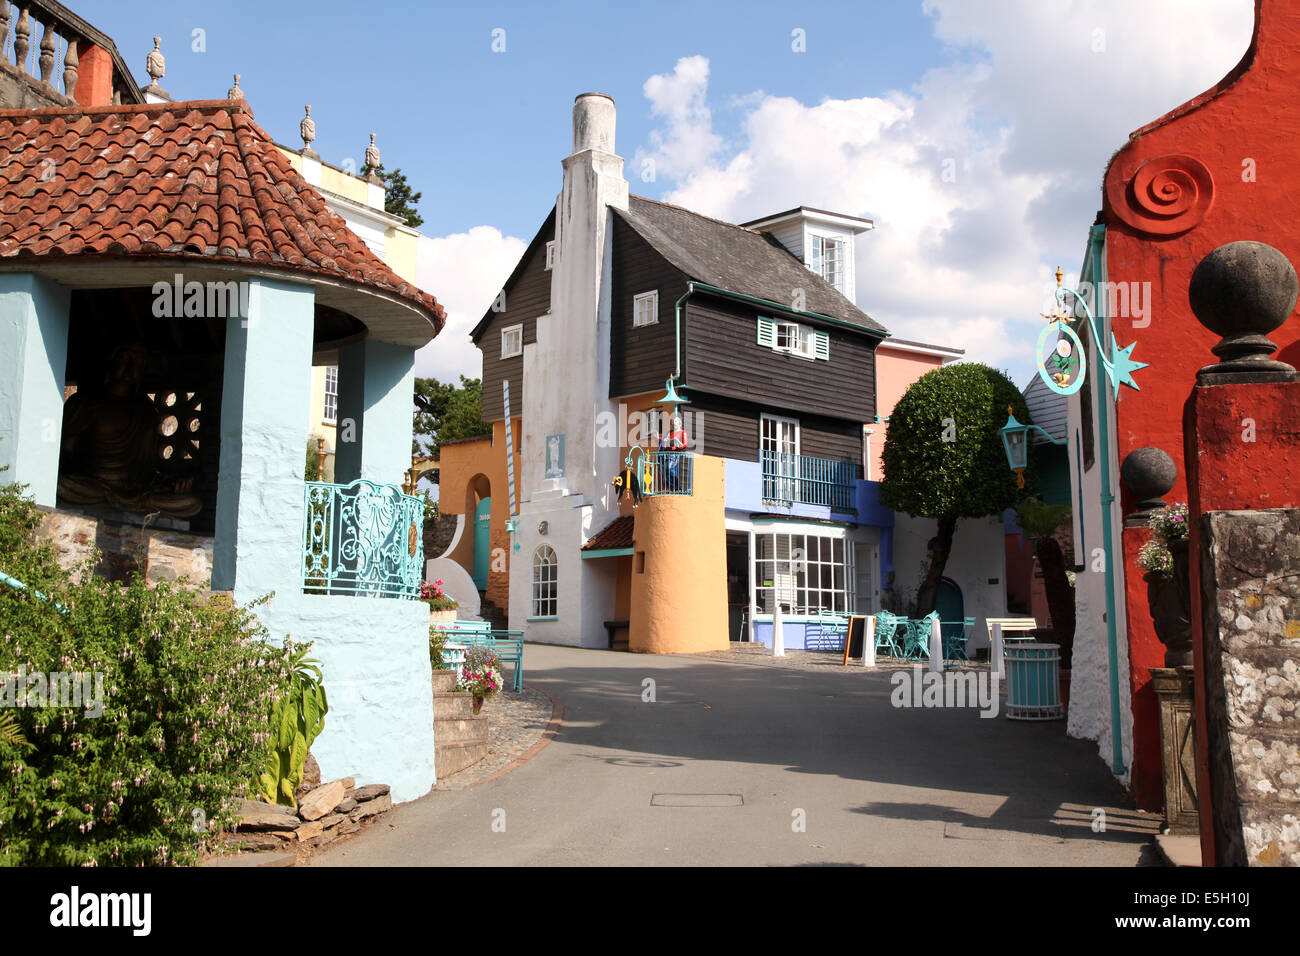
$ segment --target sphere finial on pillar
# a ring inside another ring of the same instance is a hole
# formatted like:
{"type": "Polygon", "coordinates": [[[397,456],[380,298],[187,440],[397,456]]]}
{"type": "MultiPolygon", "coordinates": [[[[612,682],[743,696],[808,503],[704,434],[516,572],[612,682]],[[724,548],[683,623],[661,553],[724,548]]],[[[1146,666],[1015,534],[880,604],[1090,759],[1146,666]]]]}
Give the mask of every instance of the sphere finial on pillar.
{"type": "Polygon", "coordinates": [[[1223,337],[1211,350],[1222,360],[1197,372],[1197,382],[1201,385],[1259,382],[1283,382],[1300,380],[1293,366],[1268,358],[1278,347],[1265,336],[1285,323],[1295,308],[1300,285],[1294,266],[1280,250],[1266,244],[1252,241],[1235,241],[1219,247],[1202,259],[1193,272],[1188,293],[1191,308],[1202,325],[1223,337]]]}
{"type": "Polygon", "coordinates": [[[1126,456],[1120,468],[1120,482],[1136,499],[1134,511],[1128,518],[1145,520],[1151,512],[1165,506],[1163,498],[1173,487],[1177,479],[1177,467],[1172,457],[1158,447],[1147,447],[1136,448],[1126,456]]]}

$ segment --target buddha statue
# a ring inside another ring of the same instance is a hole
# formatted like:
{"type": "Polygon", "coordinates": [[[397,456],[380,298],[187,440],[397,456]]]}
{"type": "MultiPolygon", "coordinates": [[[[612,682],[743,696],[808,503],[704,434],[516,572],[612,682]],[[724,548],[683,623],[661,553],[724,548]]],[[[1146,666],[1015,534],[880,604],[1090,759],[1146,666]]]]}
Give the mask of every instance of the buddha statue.
{"type": "Polygon", "coordinates": [[[142,386],[149,351],[137,343],[120,346],[111,353],[102,391],[77,390],[64,404],[58,497],[64,502],[81,505],[105,504],[127,511],[160,512],[180,518],[192,518],[203,509],[202,499],[190,492],[192,480],[189,476],[164,477],[158,469],[161,444],[160,416],[142,386]]]}

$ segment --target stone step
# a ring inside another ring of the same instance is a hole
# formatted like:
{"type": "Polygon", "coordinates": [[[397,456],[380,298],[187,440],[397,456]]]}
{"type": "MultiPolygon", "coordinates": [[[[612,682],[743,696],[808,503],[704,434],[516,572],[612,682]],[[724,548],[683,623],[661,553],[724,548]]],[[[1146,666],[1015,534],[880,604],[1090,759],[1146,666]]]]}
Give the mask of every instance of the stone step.
{"type": "Polygon", "coordinates": [[[468,742],[437,744],[435,752],[435,770],[439,783],[455,774],[481,761],[488,753],[488,743],[484,742],[468,742]]]}
{"type": "Polygon", "coordinates": [[[473,716],[473,703],[471,694],[463,692],[434,695],[434,720],[458,718],[467,718],[473,716]]]}
{"type": "Polygon", "coordinates": [[[436,719],[434,723],[435,745],[467,742],[488,741],[488,717],[483,715],[460,718],[436,719]]]}

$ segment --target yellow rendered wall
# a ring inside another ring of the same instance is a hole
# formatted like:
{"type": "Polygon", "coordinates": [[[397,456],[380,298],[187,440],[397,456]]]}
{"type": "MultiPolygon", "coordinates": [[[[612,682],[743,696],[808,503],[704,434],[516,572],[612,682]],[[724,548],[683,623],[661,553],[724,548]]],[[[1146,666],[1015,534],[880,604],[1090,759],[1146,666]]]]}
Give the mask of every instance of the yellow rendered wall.
{"type": "Polygon", "coordinates": [[[399,277],[413,285],[416,283],[416,276],[419,236],[394,228],[388,228],[385,233],[384,261],[399,277]]]}
{"type": "Polygon", "coordinates": [[[635,512],[633,565],[630,607],[629,651],[644,653],[686,653],[729,649],[726,595],[726,570],[724,505],[724,461],[717,457],[697,456],[694,460],[694,493],[689,496],[660,496],[645,498],[635,512]]]}
{"type": "MultiPolygon", "coordinates": [[[[474,509],[469,503],[471,482],[479,475],[486,477],[491,500],[490,560],[486,591],[486,597],[502,609],[508,608],[509,586],[509,563],[514,556],[505,523],[509,515],[509,501],[504,420],[493,422],[493,438],[446,445],[439,448],[439,514],[465,514],[466,526],[459,545],[449,556],[469,572],[473,571],[474,509]],[[505,554],[504,563],[497,558],[505,554]]],[[[517,464],[520,451],[520,421],[516,418],[512,426],[517,464]]],[[[516,470],[516,483],[520,479],[516,470]]]]}

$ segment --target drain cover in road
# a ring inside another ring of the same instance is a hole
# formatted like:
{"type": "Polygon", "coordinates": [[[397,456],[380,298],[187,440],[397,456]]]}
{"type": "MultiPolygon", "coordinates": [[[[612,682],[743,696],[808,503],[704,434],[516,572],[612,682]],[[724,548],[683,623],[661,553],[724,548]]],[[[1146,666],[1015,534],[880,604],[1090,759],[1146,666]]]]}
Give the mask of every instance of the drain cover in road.
{"type": "Polygon", "coordinates": [[[743,806],[743,799],[740,794],[714,793],[689,794],[684,793],[657,793],[652,795],[650,805],[666,807],[726,807],[743,806]]]}

